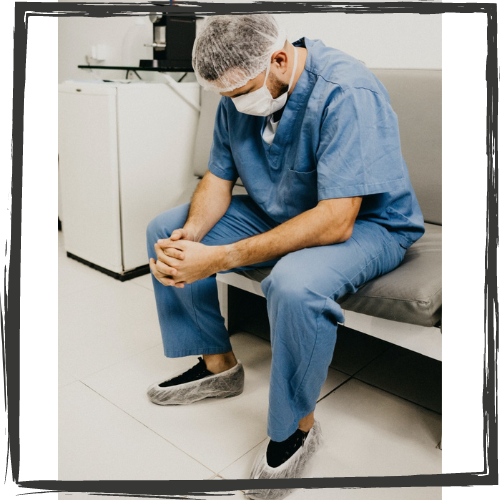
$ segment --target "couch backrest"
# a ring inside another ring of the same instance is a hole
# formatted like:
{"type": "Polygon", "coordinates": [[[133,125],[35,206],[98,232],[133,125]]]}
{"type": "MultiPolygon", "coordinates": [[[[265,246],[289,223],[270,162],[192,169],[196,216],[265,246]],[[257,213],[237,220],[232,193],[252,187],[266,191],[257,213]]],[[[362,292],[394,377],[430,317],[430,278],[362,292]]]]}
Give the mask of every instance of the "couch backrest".
{"type": "Polygon", "coordinates": [[[423,213],[425,221],[438,224],[442,224],[442,70],[425,70],[379,69],[372,71],[385,86],[390,96],[392,107],[398,116],[402,151],[405,160],[407,164],[412,184],[423,213]]]}
{"type": "MultiPolygon", "coordinates": [[[[401,140],[402,151],[409,170],[411,180],[426,221],[438,224],[442,223],[441,211],[442,189],[441,160],[442,135],[441,130],[441,111],[442,107],[441,70],[422,70],[378,69],[373,71],[388,90],[393,108],[398,116],[401,140]]],[[[220,97],[217,93],[202,91],[201,108],[194,155],[194,170],[196,175],[203,176],[206,171],[212,140],[214,119],[220,97]]]]}
{"type": "Polygon", "coordinates": [[[215,117],[216,112],[220,99],[220,95],[210,91],[201,90],[201,109],[197,131],[193,161],[194,174],[201,177],[206,173],[212,142],[215,117]]]}

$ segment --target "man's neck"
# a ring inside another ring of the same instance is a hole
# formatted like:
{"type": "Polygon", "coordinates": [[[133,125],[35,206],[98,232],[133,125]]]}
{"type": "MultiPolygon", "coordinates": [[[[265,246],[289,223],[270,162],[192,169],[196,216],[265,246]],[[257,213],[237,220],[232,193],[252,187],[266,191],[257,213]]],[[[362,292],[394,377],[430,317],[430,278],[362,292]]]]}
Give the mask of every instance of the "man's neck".
{"type": "MultiPolygon", "coordinates": [[[[295,86],[299,79],[305,67],[305,63],[307,58],[307,49],[302,47],[296,47],[297,51],[295,53],[298,58],[297,64],[297,68],[295,73],[294,80],[288,93],[288,99],[295,87],[295,86]]],[[[273,114],[272,117],[273,121],[276,122],[280,121],[284,110],[286,106],[286,103],[285,106],[273,114]]]]}
{"type": "Polygon", "coordinates": [[[301,75],[304,70],[307,57],[307,49],[302,47],[296,47],[297,51],[296,52],[297,57],[298,57],[296,73],[295,72],[294,81],[290,83],[292,83],[289,93],[290,94],[292,93],[301,75]]]}

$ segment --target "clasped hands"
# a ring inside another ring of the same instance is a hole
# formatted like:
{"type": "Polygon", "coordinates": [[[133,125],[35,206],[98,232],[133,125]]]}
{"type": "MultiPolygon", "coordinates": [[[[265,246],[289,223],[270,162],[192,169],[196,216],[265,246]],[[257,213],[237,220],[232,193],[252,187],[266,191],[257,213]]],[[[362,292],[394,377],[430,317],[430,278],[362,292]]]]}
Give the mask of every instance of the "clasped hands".
{"type": "Polygon", "coordinates": [[[157,259],[150,258],[150,268],[156,279],[165,286],[173,286],[183,289],[185,285],[210,276],[221,270],[221,246],[209,246],[193,241],[194,237],[184,228],[173,231],[169,239],[158,240],[155,246],[157,259]]]}

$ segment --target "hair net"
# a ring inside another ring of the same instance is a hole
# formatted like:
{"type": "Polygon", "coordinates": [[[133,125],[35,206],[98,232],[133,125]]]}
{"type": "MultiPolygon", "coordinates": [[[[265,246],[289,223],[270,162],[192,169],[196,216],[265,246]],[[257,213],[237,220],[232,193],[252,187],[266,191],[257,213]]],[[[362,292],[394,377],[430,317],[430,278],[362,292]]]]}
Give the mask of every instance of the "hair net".
{"type": "Polygon", "coordinates": [[[192,61],[195,74],[199,83],[204,89],[219,92],[229,92],[244,85],[266,69],[274,52],[284,47],[286,35],[273,16],[268,14],[252,14],[254,15],[224,16],[210,16],[201,27],[194,44],[192,61]]]}

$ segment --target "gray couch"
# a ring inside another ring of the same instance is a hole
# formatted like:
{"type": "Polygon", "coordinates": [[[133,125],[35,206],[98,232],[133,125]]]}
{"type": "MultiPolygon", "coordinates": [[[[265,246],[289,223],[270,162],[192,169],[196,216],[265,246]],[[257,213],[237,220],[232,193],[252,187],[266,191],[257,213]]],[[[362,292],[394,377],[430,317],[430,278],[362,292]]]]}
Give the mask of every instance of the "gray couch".
{"type": "MultiPolygon", "coordinates": [[[[346,318],[346,326],[434,358],[441,361],[442,249],[441,203],[442,197],[441,154],[441,70],[415,70],[381,69],[373,71],[386,87],[399,120],[402,150],[418,200],[424,215],[426,230],[424,236],[409,249],[401,265],[395,270],[364,285],[354,294],[343,297],[340,302],[346,318]]],[[[196,175],[200,177],[205,173],[212,139],[214,118],[219,98],[216,94],[202,92],[202,109],[198,127],[194,165],[196,175]]],[[[260,282],[270,273],[271,267],[248,272],[220,274],[218,280],[222,289],[220,297],[224,300],[227,296],[224,286],[231,285],[262,296],[260,282]]],[[[235,192],[244,192],[243,187],[236,185],[235,192]]]]}

